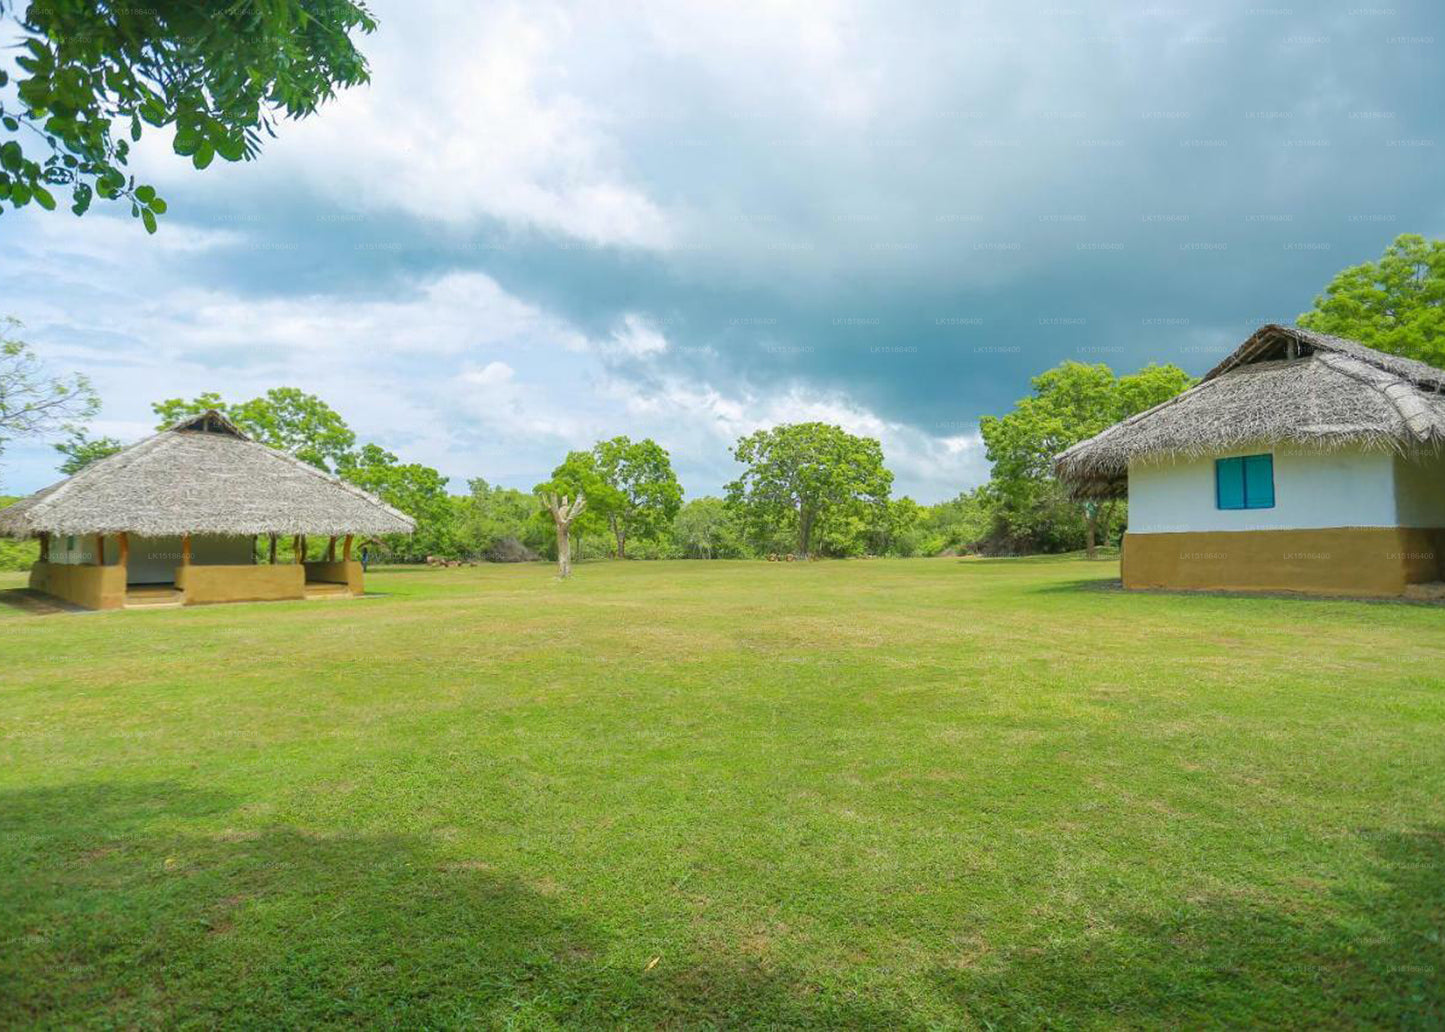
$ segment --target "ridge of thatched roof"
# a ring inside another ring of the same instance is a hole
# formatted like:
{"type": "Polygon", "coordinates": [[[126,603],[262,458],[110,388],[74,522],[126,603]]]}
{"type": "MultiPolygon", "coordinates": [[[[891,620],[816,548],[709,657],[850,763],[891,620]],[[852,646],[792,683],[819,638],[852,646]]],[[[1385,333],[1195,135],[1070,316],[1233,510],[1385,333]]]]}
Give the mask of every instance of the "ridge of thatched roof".
{"type": "Polygon", "coordinates": [[[285,453],[253,441],[221,413],[209,411],[187,419],[89,465],[72,476],[0,510],[0,536],[27,537],[42,533],[62,535],[129,533],[152,537],[197,534],[248,536],[259,534],[337,536],[348,534],[411,533],[416,522],[364,490],[285,453]]]}
{"type": "Polygon", "coordinates": [[[1445,448],[1445,371],[1415,360],[1382,353],[1355,341],[1290,326],[1267,324],[1258,330],[1228,357],[1208,372],[1198,385],[1150,409],[1130,417],[1059,454],[1055,460],[1055,471],[1077,497],[1117,497],[1125,493],[1130,460],[1161,461],[1202,456],[1239,448],[1285,444],[1318,449],[1367,448],[1410,453],[1445,448]]]}

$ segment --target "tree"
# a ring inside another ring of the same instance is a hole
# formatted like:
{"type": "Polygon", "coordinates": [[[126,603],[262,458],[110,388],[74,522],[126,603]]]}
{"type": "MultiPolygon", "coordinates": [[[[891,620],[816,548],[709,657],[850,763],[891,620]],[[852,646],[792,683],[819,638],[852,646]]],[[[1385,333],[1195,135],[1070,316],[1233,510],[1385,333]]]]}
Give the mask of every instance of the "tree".
{"type": "Polygon", "coordinates": [[[888,554],[907,556],[916,555],[920,549],[921,529],[928,511],[907,495],[889,502],[883,511],[884,519],[875,529],[872,550],[875,554],[884,555],[888,554]]]}
{"type": "Polygon", "coordinates": [[[459,501],[458,538],[466,554],[504,561],[514,561],[542,548],[544,544],[538,537],[539,524],[535,518],[539,512],[536,498],[519,490],[491,485],[480,477],[469,481],[470,494],[459,501]]]}
{"type": "Polygon", "coordinates": [[[1298,325],[1320,332],[1351,338],[1382,351],[1424,361],[1439,368],[1445,368],[1445,240],[1429,240],[1417,234],[1402,234],[1386,250],[1380,260],[1349,267],[1335,276],[1315,302],[1312,310],[1299,316],[1298,325]]]}
{"type": "Polygon", "coordinates": [[[67,428],[73,421],[88,419],[99,410],[99,399],[87,378],[79,373],[65,379],[48,375],[39,357],[28,343],[12,335],[22,326],[17,319],[8,318],[0,321],[0,452],[8,440],[20,437],[40,436],[67,428]]]}
{"type": "Polygon", "coordinates": [[[985,484],[963,492],[953,499],[932,506],[925,521],[928,529],[936,538],[939,550],[967,551],[976,548],[988,535],[995,522],[993,498],[985,484]]]}
{"type": "Polygon", "coordinates": [[[69,427],[69,436],[67,440],[54,444],[54,448],[66,457],[58,467],[60,472],[67,475],[72,475],[94,462],[120,451],[122,446],[119,440],[108,436],[91,439],[79,428],[69,427]]]}
{"type": "Polygon", "coordinates": [[[348,459],[357,438],[342,417],[317,397],[289,387],[269,389],[264,396],[232,407],[227,414],[253,438],[268,446],[285,451],[322,470],[338,470],[348,459]]]}
{"type": "Polygon", "coordinates": [[[731,511],[724,500],[716,497],[704,497],[690,501],[681,507],[674,520],[674,536],[684,554],[690,557],[708,559],[740,556],[745,553],[731,511]]]}
{"type": "Polygon", "coordinates": [[[884,466],[881,444],[875,439],[851,435],[839,427],[811,421],[760,430],[739,439],[732,452],[736,460],[747,467],[741,476],[727,487],[728,502],[742,512],[755,531],[763,534],[781,525],[793,530],[800,555],[810,555],[815,533],[848,516],[854,516],[886,506],[893,476],[884,466]]]}
{"type": "Polygon", "coordinates": [[[534,493],[547,492],[574,497],[584,496],[587,500],[585,515],[575,520],[578,558],[582,559],[583,536],[591,534],[602,535],[608,533],[612,520],[624,504],[621,493],[608,482],[599,466],[595,452],[585,451],[570,451],[559,466],[554,469],[550,480],[534,488],[534,493]]]}
{"type": "Polygon", "coordinates": [[[151,407],[158,419],[156,429],[161,430],[166,429],[191,416],[199,415],[212,410],[227,414],[229,408],[217,392],[205,392],[188,401],[181,398],[174,398],[152,403],[151,407]]]}
{"type": "Polygon", "coordinates": [[[396,455],[374,444],[367,444],[355,453],[346,455],[338,471],[342,478],[381,498],[384,502],[416,519],[416,531],[411,535],[390,535],[387,542],[390,551],[415,560],[430,554],[451,554],[456,551],[453,501],[446,491],[447,478],[434,469],[418,463],[401,463],[396,455]]]}
{"type": "Polygon", "coordinates": [[[586,508],[587,502],[585,495],[581,494],[571,497],[548,490],[538,493],[542,503],[550,513],[556,527],[557,549],[557,557],[560,579],[565,579],[570,576],[571,566],[569,531],[574,521],[582,515],[586,508]]]}
{"type": "Polygon", "coordinates": [[[354,433],[339,414],[318,397],[289,386],[270,389],[261,397],[228,406],[217,393],[206,392],[189,401],[173,398],[152,405],[162,430],[186,418],[213,409],[224,414],[244,432],[259,442],[286,452],[323,470],[335,472],[353,458],[351,452],[356,440],[354,433]]]}
{"type": "MultiPolygon", "coordinates": [[[[1032,379],[1033,394],[1019,401],[1013,411],[1002,417],[985,416],[979,423],[988,458],[993,464],[990,486],[999,497],[1001,518],[1014,524],[1006,528],[1011,537],[1019,533],[1016,518],[1055,513],[1058,504],[1067,502],[1052,473],[1053,457],[1071,445],[1092,436],[1124,418],[1156,405],[1192,386],[1195,381],[1176,366],[1152,364],[1131,375],[1117,378],[1107,365],[1067,361],[1032,379]]],[[[1086,502],[1079,506],[1085,525],[1085,544],[1089,557],[1093,559],[1100,529],[1107,527],[1115,505],[1086,502]]]]}
{"type": "Polygon", "coordinates": [[[598,443],[593,450],[597,471],[616,495],[606,513],[606,519],[615,539],[618,559],[626,559],[626,544],[629,536],[654,537],[669,525],[678,512],[683,493],[666,451],[650,438],[634,443],[625,435],[598,443]]]}
{"type": "MultiPolygon", "coordinates": [[[[231,162],[258,156],[263,133],[274,137],[278,121],[309,116],[340,89],[369,81],[368,65],[351,40],[352,32],[370,33],[377,25],[365,5],[351,0],[243,0],[213,4],[198,0],[150,0],[137,6],[57,0],[28,0],[14,16],[20,33],[16,98],[0,102],[0,125],[14,137],[0,145],[0,206],[23,207],[32,200],[48,211],[57,207],[51,187],[69,189],[74,214],[84,215],[94,196],[129,201],[132,213],[152,233],[167,206],[150,185],[138,184],[126,170],[131,144],[141,138],[145,127],[174,127],[172,148],[202,170],[218,155],[231,162]]],[[[15,0],[0,0],[0,21],[16,9],[15,0]]],[[[7,86],[8,76],[0,70],[0,87],[7,86]]]]}

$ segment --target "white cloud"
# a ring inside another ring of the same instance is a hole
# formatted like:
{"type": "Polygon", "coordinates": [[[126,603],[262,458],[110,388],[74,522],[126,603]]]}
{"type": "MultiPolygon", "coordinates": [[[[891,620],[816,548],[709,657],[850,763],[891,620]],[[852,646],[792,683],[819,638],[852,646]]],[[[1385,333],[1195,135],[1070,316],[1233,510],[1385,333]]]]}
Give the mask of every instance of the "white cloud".
{"type": "MultiPolygon", "coordinates": [[[[671,239],[669,216],[626,176],[605,110],[606,97],[588,96],[566,81],[566,47],[587,47],[588,39],[576,39],[572,17],[560,9],[503,2],[472,7],[462,14],[453,5],[420,3],[380,11],[381,30],[361,42],[372,68],[372,84],[342,92],[318,117],[284,125],[258,165],[212,166],[208,177],[237,187],[256,176],[292,191],[301,182],[354,211],[393,212],[465,226],[483,217],[596,245],[663,249],[671,239]]],[[[169,141],[148,136],[141,147],[147,168],[161,187],[192,177],[189,167],[164,153],[169,141]]]]}
{"type": "MultiPolygon", "coordinates": [[[[363,440],[374,440],[408,460],[428,462],[454,478],[455,487],[471,475],[525,487],[542,478],[567,451],[619,433],[653,437],[669,449],[691,495],[717,491],[734,474],[728,450],[737,437],[760,427],[807,419],[825,420],[882,439],[890,466],[899,474],[898,488],[931,499],[948,495],[982,475],[977,442],[934,438],[879,416],[838,393],[821,393],[802,386],[721,389],[701,379],[661,372],[655,363],[669,345],[655,322],[631,312],[606,336],[591,339],[564,319],[514,297],[481,272],[452,272],[421,280],[390,296],[359,300],[330,294],[254,297],[186,286],[114,305],[111,285],[131,271],[164,281],[182,267],[195,247],[147,254],[139,271],[126,255],[94,253],[98,275],[68,288],[69,303],[30,301],[19,313],[30,321],[29,336],[58,367],[72,366],[91,374],[106,404],[91,432],[133,440],[151,430],[150,402],[214,390],[231,400],[250,397],[272,387],[291,384],[317,394],[343,414],[363,440]]],[[[31,490],[53,479],[55,456],[46,445],[31,445],[8,454],[7,485],[31,490]]],[[[0,277],[58,250],[43,242],[0,255],[0,277]]],[[[233,246],[230,235],[210,239],[208,247],[233,246]]]]}
{"type": "Polygon", "coordinates": [[[480,369],[471,370],[463,374],[463,378],[469,382],[484,387],[494,387],[510,383],[516,371],[505,362],[497,361],[491,361],[480,369]]]}
{"type": "Polygon", "coordinates": [[[668,342],[660,330],[647,317],[634,313],[628,313],[623,318],[622,325],[612,332],[610,345],[605,346],[607,351],[633,358],[638,358],[659,354],[667,350],[668,342]]]}

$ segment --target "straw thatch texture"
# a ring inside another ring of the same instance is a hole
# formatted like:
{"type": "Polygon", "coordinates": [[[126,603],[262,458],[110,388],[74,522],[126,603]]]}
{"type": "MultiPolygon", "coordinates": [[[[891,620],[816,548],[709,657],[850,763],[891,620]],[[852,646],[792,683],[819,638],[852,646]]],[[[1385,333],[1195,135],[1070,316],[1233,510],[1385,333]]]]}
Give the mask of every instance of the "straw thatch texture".
{"type": "Polygon", "coordinates": [[[1077,497],[1119,497],[1126,493],[1128,462],[1200,457],[1238,448],[1284,444],[1325,449],[1349,447],[1392,450],[1404,453],[1445,449],[1445,372],[1420,362],[1381,353],[1353,341],[1274,324],[1263,327],[1196,386],[1165,403],[1125,420],[1059,454],[1054,470],[1077,497]]]}
{"type": "Polygon", "coordinates": [[[223,417],[213,412],[185,421],[95,463],[66,479],[0,511],[0,534],[21,538],[44,532],[59,535],[130,533],[145,536],[208,534],[247,536],[261,534],[336,536],[351,534],[411,533],[415,521],[365,491],[283,453],[251,441],[223,417]]]}

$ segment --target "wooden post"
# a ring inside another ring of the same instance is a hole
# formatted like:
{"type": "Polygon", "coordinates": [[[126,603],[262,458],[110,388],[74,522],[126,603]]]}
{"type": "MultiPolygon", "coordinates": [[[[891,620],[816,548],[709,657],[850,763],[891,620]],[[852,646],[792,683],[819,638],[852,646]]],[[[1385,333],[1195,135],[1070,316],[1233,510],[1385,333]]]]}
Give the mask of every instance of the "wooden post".
{"type": "Polygon", "coordinates": [[[95,541],[94,566],[104,566],[104,552],[105,536],[102,534],[95,534],[95,541]]]}
{"type": "Polygon", "coordinates": [[[128,534],[123,532],[117,536],[118,548],[118,565],[125,570],[128,566],[129,545],[128,534]]]}
{"type": "Polygon", "coordinates": [[[277,535],[273,533],[269,535],[269,561],[271,565],[275,565],[277,558],[277,535]]]}
{"type": "Polygon", "coordinates": [[[191,563],[191,537],[188,533],[182,536],[181,547],[181,566],[189,566],[191,563]]]}
{"type": "Polygon", "coordinates": [[[326,556],[327,563],[335,563],[336,544],[337,538],[333,534],[329,539],[326,556]]]}
{"type": "Polygon", "coordinates": [[[299,534],[294,536],[293,541],[293,564],[299,564],[303,562],[302,556],[305,545],[305,540],[304,536],[299,534]]]}
{"type": "Polygon", "coordinates": [[[50,543],[50,534],[45,532],[39,533],[39,544],[40,550],[39,557],[39,561],[45,563],[49,563],[50,543]]]}
{"type": "Polygon", "coordinates": [[[353,535],[349,534],[345,536],[343,547],[343,562],[351,562],[353,535]]]}

